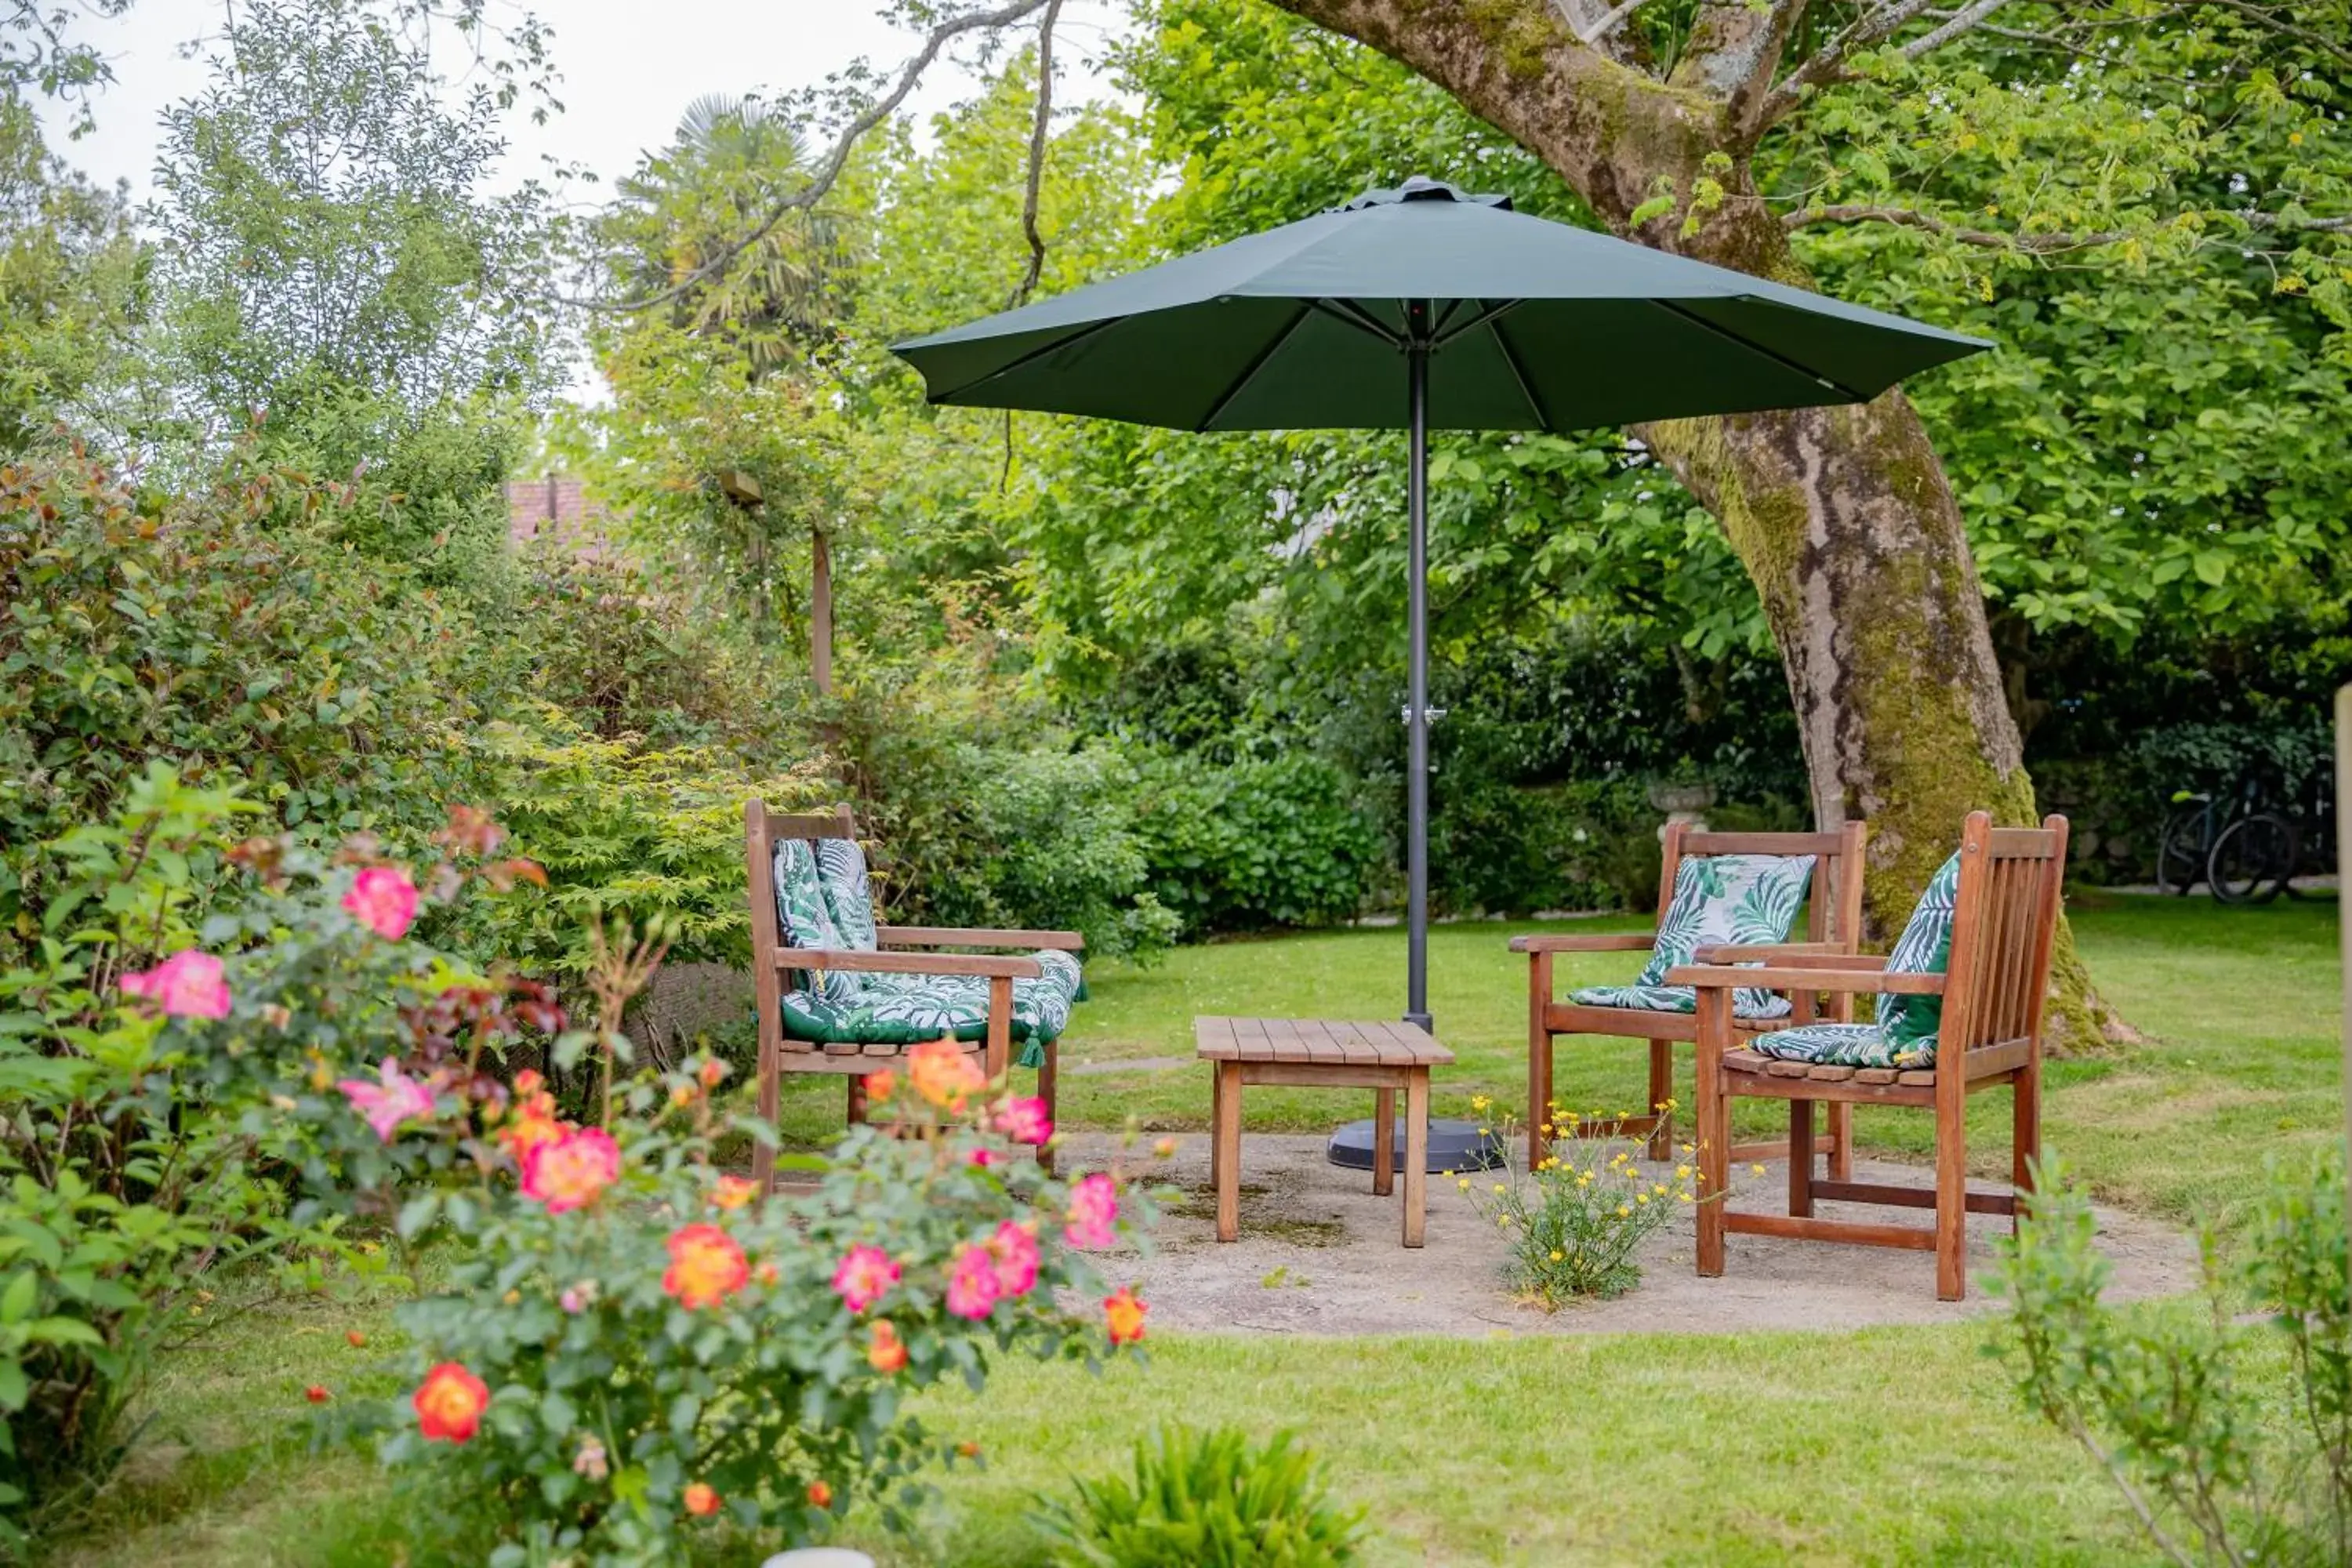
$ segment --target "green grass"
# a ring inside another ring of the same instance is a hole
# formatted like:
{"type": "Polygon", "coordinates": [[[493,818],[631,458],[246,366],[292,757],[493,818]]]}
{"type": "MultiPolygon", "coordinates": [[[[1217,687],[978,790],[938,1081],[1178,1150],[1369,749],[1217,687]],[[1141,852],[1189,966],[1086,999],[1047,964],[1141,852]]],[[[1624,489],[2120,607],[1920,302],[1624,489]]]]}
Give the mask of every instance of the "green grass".
{"type": "MultiPolygon", "coordinates": [[[[892,1562],[1009,1567],[1035,1561],[1024,1515],[1032,1491],[1112,1463],[1155,1420],[1301,1427],[1329,1463],[1339,1492],[1373,1508],[1376,1563],[2145,1563],[2149,1557],[2105,1479],[2070,1444],[2018,1409],[1998,1365],[1983,1358],[1997,1322],[1833,1335],[1354,1340],[1154,1336],[1151,1363],[1093,1376],[1063,1366],[1003,1368],[984,1397],[932,1396],[930,1418],[984,1445],[991,1465],[950,1476],[923,1541],[898,1550],[860,1520],[845,1535],[892,1562]]],[[[2252,1195],[2271,1151],[2318,1144],[2341,1128],[2335,905],[2301,903],[2226,913],[2203,903],[2119,900],[2077,908],[2077,935],[2100,986],[2148,1040],[2052,1066],[2048,1135],[2112,1199],[2181,1218],[2226,1219],[2252,1195]]],[[[68,1550],[69,1563],[342,1564],[436,1561],[440,1511],[394,1497],[362,1458],[310,1454],[287,1431],[306,1382],[346,1383],[371,1356],[342,1342],[346,1327],[388,1333],[380,1306],[270,1303],[165,1361],[152,1393],[152,1447],[102,1502],[98,1531],[68,1550]]],[[[1153,971],[1104,966],[1066,1043],[1072,1063],[1188,1056],[1193,1012],[1387,1016],[1399,1010],[1402,935],[1381,929],[1187,948],[1153,971]]],[[[1445,1079],[1439,1107],[1460,1111],[1475,1091],[1515,1101],[1522,1095],[1525,969],[1502,945],[1520,925],[1442,927],[1433,937],[1433,1011],[1462,1065],[1445,1079]]],[[[1176,1069],[1066,1077],[1066,1121],[1198,1128],[1207,1107],[1203,1074],[1189,1063],[1176,1069]]],[[[1640,1049],[1572,1041],[1560,1051],[1564,1095],[1606,1106],[1642,1090],[1640,1049]]],[[[1318,1129],[1359,1110],[1330,1095],[1253,1093],[1252,1125],[1318,1129]]],[[[1924,1152],[1926,1118],[1888,1112],[1864,1121],[1864,1142],[1896,1155],[1924,1152]]],[[[814,1138],[838,1114],[838,1089],[793,1100],[792,1122],[814,1138]]],[[[1563,964],[1563,984],[1624,975],[1622,954],[1563,964]]],[[[1990,1153],[2003,1108],[1990,1106],[1977,1147],[1990,1153]]],[[[1572,930],[1631,929],[1632,922],[1576,922],[1572,930]]]]}

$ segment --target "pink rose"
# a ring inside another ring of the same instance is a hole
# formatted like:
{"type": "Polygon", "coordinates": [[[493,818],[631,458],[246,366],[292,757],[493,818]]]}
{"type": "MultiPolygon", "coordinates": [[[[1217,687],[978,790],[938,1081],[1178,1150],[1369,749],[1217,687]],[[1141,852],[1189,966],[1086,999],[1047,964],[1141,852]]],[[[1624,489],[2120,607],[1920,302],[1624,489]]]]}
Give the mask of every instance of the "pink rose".
{"type": "Polygon", "coordinates": [[[217,957],[190,948],[173,954],[150,971],[124,974],[118,983],[124,994],[154,1001],[167,1016],[211,1019],[225,1017],[230,1009],[230,994],[223,977],[223,964],[217,957]]]}
{"type": "Polygon", "coordinates": [[[850,1248],[840,1262],[832,1279],[832,1287],[853,1312],[864,1312],[899,1282],[901,1269],[882,1248],[862,1244],[850,1248]]]}
{"type": "Polygon", "coordinates": [[[535,1142],[523,1156],[520,1189],[523,1195],[543,1204],[551,1214],[567,1213],[591,1205],[619,1175],[622,1157],[614,1139],[601,1128],[570,1129],[557,1136],[535,1142]]]}
{"type": "Polygon", "coordinates": [[[1044,1100],[1034,1097],[1013,1097],[1001,1102],[995,1110],[992,1120],[994,1129],[1014,1142],[1042,1147],[1051,1137],[1053,1129],[1044,1100]]]}
{"type": "Polygon", "coordinates": [[[989,1247],[968,1243],[959,1249],[944,1300],[949,1312],[974,1321],[988,1317],[1001,1292],[994,1254],[989,1247]]]}
{"type": "Polygon", "coordinates": [[[382,1142],[390,1142],[404,1121],[430,1117],[435,1110],[432,1092],[424,1082],[404,1076],[394,1058],[387,1057],[382,1062],[377,1084],[358,1079],[341,1080],[336,1086],[363,1116],[382,1142]]]}
{"type": "Polygon", "coordinates": [[[1083,1249],[1099,1249],[1113,1246],[1116,1241],[1115,1223],[1118,1213],[1116,1183],[1109,1174],[1096,1172],[1082,1178],[1073,1186],[1065,1234],[1067,1245],[1083,1249]]]}
{"type": "Polygon", "coordinates": [[[1040,1249],[1033,1228],[1026,1225],[1010,1220],[1001,1223],[989,1246],[995,1260],[995,1274],[1001,1296],[1010,1298],[1024,1295],[1036,1284],[1040,1249]]]}
{"type": "Polygon", "coordinates": [[[418,889],[402,869],[386,867],[372,867],[362,869],[341,902],[343,909],[385,941],[396,941],[405,935],[414,921],[418,901],[418,889]]]}

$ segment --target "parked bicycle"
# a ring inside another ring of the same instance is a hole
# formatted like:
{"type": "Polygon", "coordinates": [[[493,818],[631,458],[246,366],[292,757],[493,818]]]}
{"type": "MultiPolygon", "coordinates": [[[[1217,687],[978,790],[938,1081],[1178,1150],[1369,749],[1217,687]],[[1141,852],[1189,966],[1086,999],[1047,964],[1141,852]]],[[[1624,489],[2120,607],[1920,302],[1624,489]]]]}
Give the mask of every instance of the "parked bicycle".
{"type": "Polygon", "coordinates": [[[2185,895],[2198,881],[2205,882],[2219,903],[2265,903],[2292,889],[2292,879],[2309,865],[2332,859],[2336,830],[2333,780],[2326,769],[2315,769],[2297,791],[2286,792],[2266,786],[2252,774],[2244,776],[2223,796],[2181,792],[2159,841],[2158,885],[2165,890],[2185,895]]]}

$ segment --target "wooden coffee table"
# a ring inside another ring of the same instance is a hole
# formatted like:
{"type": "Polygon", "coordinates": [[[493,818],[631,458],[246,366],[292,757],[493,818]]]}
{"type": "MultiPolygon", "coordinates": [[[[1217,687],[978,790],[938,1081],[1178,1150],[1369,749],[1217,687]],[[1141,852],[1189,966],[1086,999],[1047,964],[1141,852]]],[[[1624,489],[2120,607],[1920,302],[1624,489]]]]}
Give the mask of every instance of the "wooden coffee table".
{"type": "Polygon", "coordinates": [[[1453,1064],[1454,1055],[1427,1033],[1404,1023],[1196,1016],[1196,1055],[1213,1066],[1212,1183],[1216,1195],[1216,1235],[1223,1243],[1237,1239],[1242,1088],[1250,1084],[1375,1089],[1373,1193],[1387,1196],[1393,1189],[1395,1101],[1401,1089],[1406,1101],[1402,1246],[1419,1248],[1424,1242],[1429,1078],[1431,1068],[1453,1064]]]}

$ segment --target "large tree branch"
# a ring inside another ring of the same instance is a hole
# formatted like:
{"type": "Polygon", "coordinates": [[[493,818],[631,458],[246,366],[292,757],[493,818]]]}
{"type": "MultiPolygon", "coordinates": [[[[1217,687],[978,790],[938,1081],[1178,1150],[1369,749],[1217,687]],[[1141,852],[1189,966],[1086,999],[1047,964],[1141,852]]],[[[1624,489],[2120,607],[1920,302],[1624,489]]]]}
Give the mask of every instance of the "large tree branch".
{"type": "Polygon", "coordinates": [[[2001,9],[2008,0],[1976,0],[1971,4],[1948,16],[1936,27],[1904,45],[1901,51],[1906,58],[1915,59],[1942,47],[1976,27],[1994,13],[2001,9]]]}
{"type": "Polygon", "coordinates": [[[1769,127],[1801,101],[1810,91],[1846,79],[1845,66],[1853,55],[1885,40],[1930,10],[1936,0],[1882,0],[1789,74],[1760,103],[1755,121],[1759,128],[1769,127]]]}
{"type": "Polygon", "coordinates": [[[1040,26],[1037,66],[1038,79],[1034,117],[1027,153],[1022,222],[1028,256],[1022,278],[1006,308],[1011,309],[1026,302],[1040,280],[1046,247],[1038,226],[1043,174],[1049,140],[1052,103],[1054,30],[1063,0],[1048,0],[1040,26]]]}
{"type": "Polygon", "coordinates": [[[963,12],[946,17],[929,30],[917,52],[905,62],[889,89],[856,114],[843,128],[806,182],[775,199],[754,226],[665,289],[628,300],[579,301],[589,309],[615,313],[642,311],[669,304],[726,270],[741,255],[761,240],[793,212],[810,208],[830,193],[859,142],[898,110],[947,44],[960,36],[1009,26],[1046,6],[1052,0],[1006,0],[993,8],[963,12]]]}

